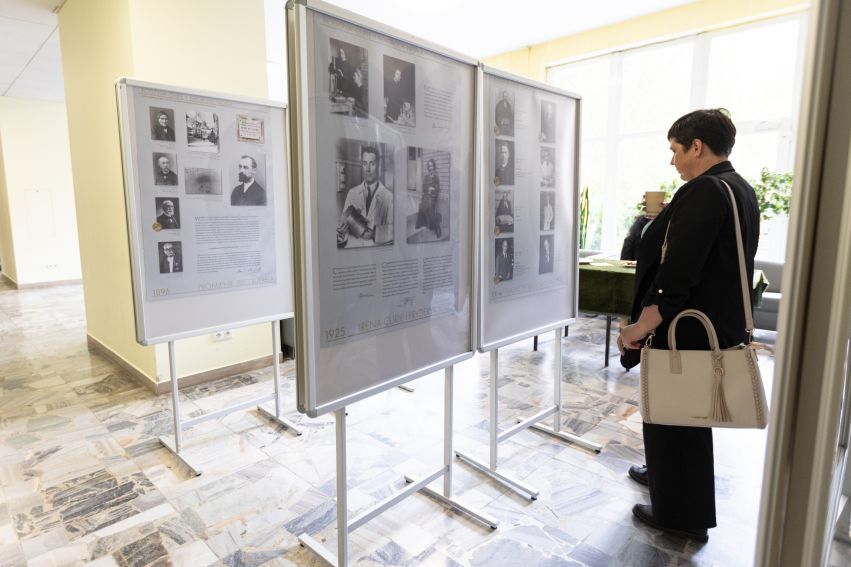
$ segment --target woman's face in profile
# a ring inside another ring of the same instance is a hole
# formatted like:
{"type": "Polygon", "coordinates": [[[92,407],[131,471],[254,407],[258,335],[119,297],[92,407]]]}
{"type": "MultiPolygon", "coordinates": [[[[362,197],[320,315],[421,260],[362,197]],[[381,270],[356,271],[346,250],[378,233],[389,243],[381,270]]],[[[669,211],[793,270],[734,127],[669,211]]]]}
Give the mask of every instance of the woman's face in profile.
{"type": "Polygon", "coordinates": [[[670,149],[672,153],[670,164],[674,166],[683,181],[689,181],[697,176],[700,172],[695,172],[695,168],[697,156],[692,143],[692,147],[687,148],[672,138],[669,140],[670,144],[670,149]]]}

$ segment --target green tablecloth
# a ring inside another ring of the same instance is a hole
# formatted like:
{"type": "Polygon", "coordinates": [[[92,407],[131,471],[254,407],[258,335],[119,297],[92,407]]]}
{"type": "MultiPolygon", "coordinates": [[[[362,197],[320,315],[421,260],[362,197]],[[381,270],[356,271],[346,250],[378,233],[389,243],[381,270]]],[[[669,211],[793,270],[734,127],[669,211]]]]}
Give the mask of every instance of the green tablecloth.
{"type": "MultiPolygon", "coordinates": [[[[619,260],[596,259],[592,262],[599,265],[583,264],[579,265],[579,289],[578,306],[580,311],[594,313],[629,316],[631,310],[634,292],[635,268],[627,267],[619,260]]],[[[753,279],[752,302],[755,308],[761,303],[763,293],[768,286],[769,282],[762,270],[755,270],[753,279]]]]}

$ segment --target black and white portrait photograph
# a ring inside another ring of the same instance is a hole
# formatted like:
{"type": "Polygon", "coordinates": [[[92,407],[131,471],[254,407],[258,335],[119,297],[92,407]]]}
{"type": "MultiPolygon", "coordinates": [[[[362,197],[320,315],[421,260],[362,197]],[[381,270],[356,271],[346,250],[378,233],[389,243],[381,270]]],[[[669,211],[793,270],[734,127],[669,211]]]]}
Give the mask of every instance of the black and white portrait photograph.
{"type": "Polygon", "coordinates": [[[219,169],[201,168],[186,168],[184,172],[185,186],[185,191],[187,195],[222,195],[221,175],[219,169]]]}
{"type": "Polygon", "coordinates": [[[508,233],[514,232],[514,198],[513,191],[507,190],[497,190],[495,193],[495,207],[494,211],[495,225],[495,234],[508,233]]]}
{"type": "Polygon", "coordinates": [[[540,141],[548,143],[556,143],[555,127],[556,121],[556,110],[554,102],[546,101],[541,101],[541,126],[540,141]]]}
{"type": "Polygon", "coordinates": [[[514,136],[514,104],[515,96],[514,92],[506,89],[499,89],[499,98],[495,106],[495,134],[499,136],[514,136]]]}
{"type": "Polygon", "coordinates": [[[496,140],[495,145],[495,161],[496,165],[495,169],[494,184],[498,186],[503,185],[514,185],[514,141],[496,140]]]}
{"type": "Polygon", "coordinates": [[[554,148],[542,147],[540,150],[540,186],[550,188],[555,186],[555,175],[554,152],[554,148]]]}
{"type": "Polygon", "coordinates": [[[505,281],[509,281],[513,279],[513,270],[514,242],[514,238],[495,238],[495,267],[494,282],[499,283],[505,281]]]}
{"type": "Polygon", "coordinates": [[[540,231],[554,231],[555,196],[555,192],[551,191],[542,191],[540,194],[540,231]]]}
{"type": "Polygon", "coordinates": [[[150,122],[151,130],[151,139],[157,141],[166,141],[175,142],[174,117],[174,109],[154,107],[149,107],[150,122]]]}
{"type": "Polygon", "coordinates": [[[217,113],[206,111],[191,111],[186,113],[187,144],[192,151],[211,153],[219,153],[219,121],[217,113]]]}
{"type": "Polygon", "coordinates": [[[383,62],[384,92],[384,114],[386,122],[407,126],[416,126],[415,112],[416,108],[415,91],[415,65],[388,55],[384,55],[383,62]]]}
{"type": "Polygon", "coordinates": [[[432,150],[415,147],[407,147],[407,184],[409,209],[406,216],[407,226],[406,239],[409,244],[449,240],[450,202],[450,155],[449,151],[432,150]]]}
{"type": "Polygon", "coordinates": [[[156,222],[159,226],[159,230],[165,230],[180,229],[179,199],[174,197],[155,198],[156,215],[156,222]]]}
{"type": "Polygon", "coordinates": [[[554,235],[540,235],[539,254],[539,268],[538,273],[541,274],[549,273],[553,272],[554,260],[554,235]]]}
{"type": "Polygon", "coordinates": [[[243,154],[239,157],[236,166],[236,177],[237,185],[232,188],[230,201],[232,206],[267,206],[267,200],[265,170],[265,155],[257,153],[243,154]]]}
{"type": "Polygon", "coordinates": [[[180,241],[169,241],[158,243],[159,268],[160,273],[162,274],[183,272],[182,257],[182,247],[180,241]]]}
{"type": "Polygon", "coordinates": [[[365,117],[369,114],[368,101],[368,54],[366,49],[334,38],[330,38],[330,59],[328,67],[329,79],[329,93],[332,113],[361,117],[365,117]]]}
{"type": "Polygon", "coordinates": [[[337,197],[339,221],[336,227],[336,247],[349,249],[394,244],[394,168],[393,147],[387,144],[343,138],[338,140],[336,147],[337,197]]]}
{"type": "Polygon", "coordinates": [[[171,153],[154,152],[152,156],[154,177],[154,181],[155,185],[164,186],[178,186],[177,166],[176,155],[171,153]]]}

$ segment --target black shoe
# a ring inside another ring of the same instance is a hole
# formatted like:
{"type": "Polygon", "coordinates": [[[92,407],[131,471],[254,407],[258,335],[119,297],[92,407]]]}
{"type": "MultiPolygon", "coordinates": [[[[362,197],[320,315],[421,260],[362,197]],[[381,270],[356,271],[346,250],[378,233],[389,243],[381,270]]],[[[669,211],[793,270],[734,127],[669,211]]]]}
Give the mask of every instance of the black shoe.
{"type": "Polygon", "coordinates": [[[654,520],[652,509],[652,505],[636,504],[632,510],[634,516],[640,521],[655,529],[661,530],[670,535],[688,539],[692,539],[704,543],[708,541],[708,533],[707,529],[685,529],[666,527],[661,525],[654,520]]]}
{"type": "Polygon", "coordinates": [[[628,476],[640,484],[647,486],[649,484],[646,465],[641,466],[637,465],[631,465],[628,471],[628,476]]]}

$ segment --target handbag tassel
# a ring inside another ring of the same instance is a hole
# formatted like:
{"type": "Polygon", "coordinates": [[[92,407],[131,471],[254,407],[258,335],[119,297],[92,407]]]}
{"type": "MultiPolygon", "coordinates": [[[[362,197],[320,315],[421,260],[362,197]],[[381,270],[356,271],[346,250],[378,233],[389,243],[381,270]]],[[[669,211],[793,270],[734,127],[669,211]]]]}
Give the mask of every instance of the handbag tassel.
{"type": "Polygon", "coordinates": [[[712,404],[711,419],[717,422],[731,422],[731,417],[725,399],[722,381],[722,373],[716,373],[714,379],[714,385],[712,397],[712,404]]]}

